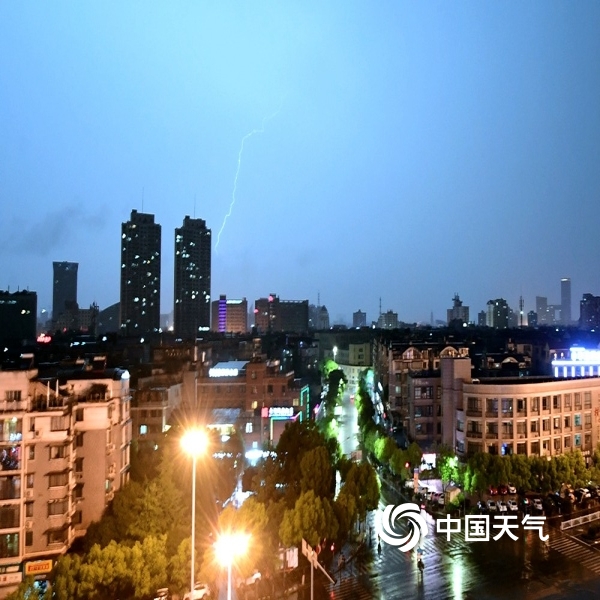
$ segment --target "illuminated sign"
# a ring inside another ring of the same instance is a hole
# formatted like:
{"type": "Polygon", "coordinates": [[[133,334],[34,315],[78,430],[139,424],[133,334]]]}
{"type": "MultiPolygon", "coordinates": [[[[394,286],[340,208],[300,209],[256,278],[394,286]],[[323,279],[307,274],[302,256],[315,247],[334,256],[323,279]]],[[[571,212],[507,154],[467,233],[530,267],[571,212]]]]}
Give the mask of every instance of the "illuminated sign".
{"type": "Polygon", "coordinates": [[[52,337],[46,334],[41,333],[37,338],[37,342],[40,343],[50,343],[52,339],[52,337]]]}
{"type": "Polygon", "coordinates": [[[24,571],[25,575],[33,575],[52,572],[53,562],[50,558],[49,560],[43,560],[27,562],[25,564],[24,571]]]}
{"type": "Polygon", "coordinates": [[[239,369],[235,368],[215,368],[217,367],[209,369],[209,377],[234,377],[239,375],[239,369]]]}
{"type": "Polygon", "coordinates": [[[268,414],[269,418],[292,418],[294,415],[294,407],[269,407],[268,414]]]}

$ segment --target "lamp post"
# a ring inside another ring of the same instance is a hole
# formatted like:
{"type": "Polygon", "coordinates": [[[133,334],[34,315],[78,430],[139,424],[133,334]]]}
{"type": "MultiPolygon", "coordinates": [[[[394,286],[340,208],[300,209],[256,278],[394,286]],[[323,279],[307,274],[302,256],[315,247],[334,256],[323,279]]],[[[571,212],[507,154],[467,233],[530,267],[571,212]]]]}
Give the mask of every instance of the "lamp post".
{"type": "Polygon", "coordinates": [[[191,564],[190,587],[190,592],[193,598],[195,579],[195,524],[196,468],[197,458],[205,452],[207,445],[207,437],[205,432],[201,429],[195,428],[187,431],[181,438],[181,444],[184,451],[192,457],[192,480],[191,537],[191,564]]]}
{"type": "Polygon", "coordinates": [[[227,595],[227,600],[231,600],[232,596],[232,566],[235,558],[246,553],[249,545],[250,537],[248,534],[238,533],[227,533],[221,535],[215,544],[215,548],[218,560],[221,565],[227,567],[228,578],[227,595]]]}

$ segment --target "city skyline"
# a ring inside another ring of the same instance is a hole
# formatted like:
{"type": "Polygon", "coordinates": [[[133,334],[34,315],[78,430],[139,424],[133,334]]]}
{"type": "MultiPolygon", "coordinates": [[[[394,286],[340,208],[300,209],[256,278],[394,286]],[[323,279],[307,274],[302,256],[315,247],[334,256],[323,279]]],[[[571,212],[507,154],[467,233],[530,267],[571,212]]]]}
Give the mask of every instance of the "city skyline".
{"type": "Polygon", "coordinates": [[[132,210],[154,214],[163,231],[160,313],[173,311],[174,251],[172,233],[186,215],[204,220],[213,234],[211,297],[246,298],[251,302],[268,294],[327,306],[332,323],[351,323],[353,311],[366,311],[368,323],[391,309],[406,323],[444,320],[456,292],[470,309],[472,322],[490,299],[504,298],[515,311],[523,295],[525,313],[535,309],[536,295],[561,304],[560,279],[571,278],[572,319],[577,320],[582,294],[600,295],[595,259],[600,145],[600,72],[594,67],[600,54],[600,5],[534,2],[525,6],[496,3],[362,5],[358,3],[244,6],[231,2],[177,6],[165,3],[143,8],[111,2],[99,6],[63,4],[0,5],[0,65],[5,83],[0,102],[0,180],[0,289],[37,291],[39,308],[52,311],[52,262],[78,262],[78,302],[82,308],[96,302],[102,309],[119,301],[120,227],[132,210]]]}

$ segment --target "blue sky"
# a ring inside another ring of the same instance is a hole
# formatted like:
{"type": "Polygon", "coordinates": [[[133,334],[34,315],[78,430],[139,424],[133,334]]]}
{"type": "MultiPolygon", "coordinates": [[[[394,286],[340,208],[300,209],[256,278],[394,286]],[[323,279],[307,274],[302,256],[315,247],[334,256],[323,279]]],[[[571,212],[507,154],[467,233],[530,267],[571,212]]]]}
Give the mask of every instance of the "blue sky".
{"type": "Polygon", "coordinates": [[[522,293],[526,311],[534,309],[536,294],[560,304],[560,277],[572,277],[573,317],[583,292],[600,295],[597,264],[600,187],[600,5],[596,2],[165,2],[0,2],[0,288],[37,290],[39,307],[51,308],[52,260],[79,262],[79,304],[84,307],[95,301],[103,308],[119,300],[120,228],[133,208],[154,214],[162,227],[162,313],[172,310],[174,229],[189,215],[204,219],[213,232],[212,295],[254,300],[274,292],[284,299],[325,303],[334,322],[350,322],[352,312],[361,309],[374,321],[380,308],[395,311],[407,322],[443,319],[457,292],[475,317],[489,299],[503,297],[516,309],[522,293]]]}

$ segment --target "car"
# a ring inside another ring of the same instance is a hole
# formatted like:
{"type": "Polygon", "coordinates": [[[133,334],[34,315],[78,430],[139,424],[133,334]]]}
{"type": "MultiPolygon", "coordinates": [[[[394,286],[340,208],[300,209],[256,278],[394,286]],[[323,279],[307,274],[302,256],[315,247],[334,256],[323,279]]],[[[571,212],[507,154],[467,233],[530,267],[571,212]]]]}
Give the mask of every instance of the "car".
{"type": "Polygon", "coordinates": [[[203,583],[195,583],[193,592],[186,592],[182,600],[200,600],[204,598],[208,598],[210,595],[210,588],[207,584],[203,583]]]}
{"type": "Polygon", "coordinates": [[[259,581],[261,580],[261,573],[257,571],[250,576],[245,579],[240,579],[238,582],[238,587],[246,586],[250,586],[255,584],[259,581]]]}
{"type": "Polygon", "coordinates": [[[505,485],[503,484],[498,486],[498,494],[503,495],[507,495],[508,493],[508,487],[505,485]]]}
{"type": "Polygon", "coordinates": [[[516,501],[512,499],[509,499],[506,503],[509,511],[512,512],[518,512],[518,505],[516,501]]]}
{"type": "Polygon", "coordinates": [[[498,489],[494,486],[490,486],[488,490],[488,494],[491,495],[497,495],[498,493],[498,489]]]}
{"type": "Polygon", "coordinates": [[[517,490],[515,486],[509,483],[507,486],[508,490],[508,493],[512,495],[517,493],[517,490]]]}
{"type": "Polygon", "coordinates": [[[488,510],[487,505],[486,503],[482,501],[478,501],[477,504],[477,508],[479,513],[481,514],[485,514],[487,511],[488,510]]]}
{"type": "Polygon", "coordinates": [[[171,596],[168,588],[158,588],[154,596],[153,600],[170,600],[171,596]]]}
{"type": "Polygon", "coordinates": [[[508,510],[507,503],[504,501],[499,500],[497,503],[498,512],[507,512],[508,510]]]}
{"type": "Polygon", "coordinates": [[[491,512],[497,512],[497,507],[496,502],[492,500],[488,500],[487,503],[487,509],[491,512]]]}
{"type": "Polygon", "coordinates": [[[533,509],[536,511],[543,512],[543,508],[542,501],[540,498],[534,498],[533,501],[533,509]]]}

